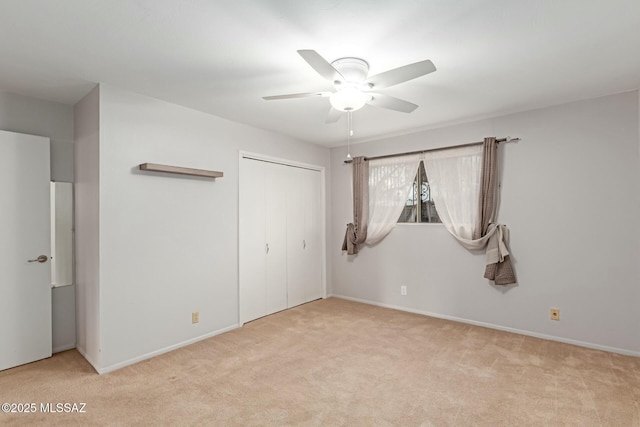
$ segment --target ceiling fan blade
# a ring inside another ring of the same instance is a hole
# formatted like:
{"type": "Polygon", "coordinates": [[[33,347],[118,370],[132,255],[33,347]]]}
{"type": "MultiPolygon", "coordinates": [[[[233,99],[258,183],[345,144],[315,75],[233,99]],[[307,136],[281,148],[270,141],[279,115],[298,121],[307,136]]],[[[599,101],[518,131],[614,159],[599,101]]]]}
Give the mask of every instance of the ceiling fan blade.
{"type": "Polygon", "coordinates": [[[314,50],[299,50],[297,51],[308,64],[317,72],[323,77],[331,82],[340,81],[344,81],[344,77],[327,61],[314,50]]]}
{"type": "Polygon", "coordinates": [[[342,112],[333,108],[330,108],[328,115],[325,122],[326,123],[328,124],[337,122],[342,116],[342,112]]]}
{"type": "Polygon", "coordinates": [[[404,100],[387,95],[376,93],[370,93],[373,97],[367,104],[373,106],[397,111],[406,113],[410,113],[416,109],[418,105],[412,103],[404,100]]]}
{"type": "Polygon", "coordinates": [[[418,62],[403,66],[378,74],[369,78],[366,83],[373,85],[372,88],[384,88],[408,81],[430,73],[436,71],[436,68],[430,60],[425,60],[418,62]]]}
{"type": "Polygon", "coordinates": [[[313,92],[309,93],[303,93],[291,94],[281,95],[269,96],[263,97],[264,100],[268,100],[291,99],[296,98],[319,97],[325,97],[329,96],[332,92],[313,92]]]}

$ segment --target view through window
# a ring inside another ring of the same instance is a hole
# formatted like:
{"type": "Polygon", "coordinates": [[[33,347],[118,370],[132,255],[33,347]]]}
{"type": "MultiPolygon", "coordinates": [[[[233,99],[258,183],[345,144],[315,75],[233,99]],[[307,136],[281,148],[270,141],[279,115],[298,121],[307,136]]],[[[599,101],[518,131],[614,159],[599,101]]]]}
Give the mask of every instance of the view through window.
{"type": "Polygon", "coordinates": [[[408,197],[404,208],[398,220],[399,223],[442,223],[436,210],[423,162],[421,160],[416,177],[412,186],[409,191],[408,197]]]}

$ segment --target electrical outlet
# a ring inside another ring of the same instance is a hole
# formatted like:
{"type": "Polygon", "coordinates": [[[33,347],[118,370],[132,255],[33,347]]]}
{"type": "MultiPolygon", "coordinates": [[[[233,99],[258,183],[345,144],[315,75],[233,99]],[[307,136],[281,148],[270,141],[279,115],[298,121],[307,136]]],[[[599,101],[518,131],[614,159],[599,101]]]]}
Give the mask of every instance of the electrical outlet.
{"type": "Polygon", "coordinates": [[[407,286],[401,286],[400,291],[401,295],[406,296],[407,294],[407,286]]]}
{"type": "Polygon", "coordinates": [[[199,312],[192,312],[192,324],[196,324],[199,323],[199,312]]]}
{"type": "Polygon", "coordinates": [[[550,316],[551,320],[554,320],[559,321],[560,319],[560,309],[556,308],[551,308],[550,311],[550,316]]]}

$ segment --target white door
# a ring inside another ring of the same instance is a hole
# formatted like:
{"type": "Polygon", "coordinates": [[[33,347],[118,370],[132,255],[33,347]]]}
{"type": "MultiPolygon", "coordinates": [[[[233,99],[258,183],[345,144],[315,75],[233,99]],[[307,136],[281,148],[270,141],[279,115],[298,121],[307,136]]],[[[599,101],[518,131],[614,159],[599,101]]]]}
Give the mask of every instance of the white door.
{"type": "Polygon", "coordinates": [[[244,323],[287,308],[286,233],[286,167],[268,162],[243,158],[240,163],[239,194],[239,278],[240,322],[244,323]]]}
{"type": "Polygon", "coordinates": [[[296,306],[306,302],[305,289],[305,283],[307,272],[305,255],[308,243],[305,233],[305,212],[306,196],[305,169],[297,168],[290,168],[291,178],[288,183],[287,194],[287,212],[288,216],[287,233],[287,242],[288,256],[287,263],[288,307],[296,306]]]}
{"type": "Polygon", "coordinates": [[[286,245],[287,221],[286,191],[288,178],[287,173],[290,168],[277,164],[263,162],[266,167],[266,172],[262,182],[265,187],[265,205],[264,212],[266,231],[266,284],[265,316],[287,308],[287,249],[286,245]]]}
{"type": "Polygon", "coordinates": [[[287,266],[288,274],[288,307],[299,305],[322,297],[321,248],[320,215],[321,198],[320,171],[301,168],[289,168],[291,176],[289,183],[287,202],[288,221],[287,226],[288,250],[287,266]]]}
{"type": "Polygon", "coordinates": [[[305,295],[305,302],[311,301],[322,298],[323,294],[322,289],[322,225],[321,220],[322,216],[321,207],[321,175],[319,171],[313,170],[305,170],[305,179],[306,189],[305,193],[306,199],[304,216],[305,222],[305,264],[307,271],[306,279],[304,283],[305,295]]]}
{"type": "Polygon", "coordinates": [[[51,272],[49,263],[50,241],[50,151],[48,138],[0,131],[0,340],[0,370],[6,369],[48,357],[52,355],[51,296],[51,272]]]}
{"type": "Polygon", "coordinates": [[[264,211],[265,201],[265,187],[263,183],[265,168],[265,163],[242,158],[240,163],[239,180],[239,280],[240,320],[241,324],[265,315],[266,281],[266,227],[264,211]]]}
{"type": "Polygon", "coordinates": [[[322,284],[321,185],[321,175],[319,171],[242,157],[240,163],[239,194],[239,291],[240,323],[244,323],[266,315],[317,299],[322,298],[322,284]]]}

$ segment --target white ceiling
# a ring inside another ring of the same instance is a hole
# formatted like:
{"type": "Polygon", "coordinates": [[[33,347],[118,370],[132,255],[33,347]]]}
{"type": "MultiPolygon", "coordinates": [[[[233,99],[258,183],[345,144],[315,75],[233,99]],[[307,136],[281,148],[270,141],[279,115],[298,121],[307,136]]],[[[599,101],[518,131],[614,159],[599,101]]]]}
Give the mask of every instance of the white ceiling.
{"type": "Polygon", "coordinates": [[[367,106],[353,114],[356,140],[362,140],[631,90],[640,87],[640,0],[154,0],[0,0],[0,90],[71,104],[79,101],[98,81],[233,120],[328,146],[344,145],[346,137],[346,121],[325,125],[329,104],[327,97],[264,102],[262,96],[333,89],[295,52],[300,49],[314,49],[329,61],[346,56],[358,56],[370,62],[370,75],[428,58],[439,68],[436,72],[382,91],[420,105],[411,115],[367,106]]]}

